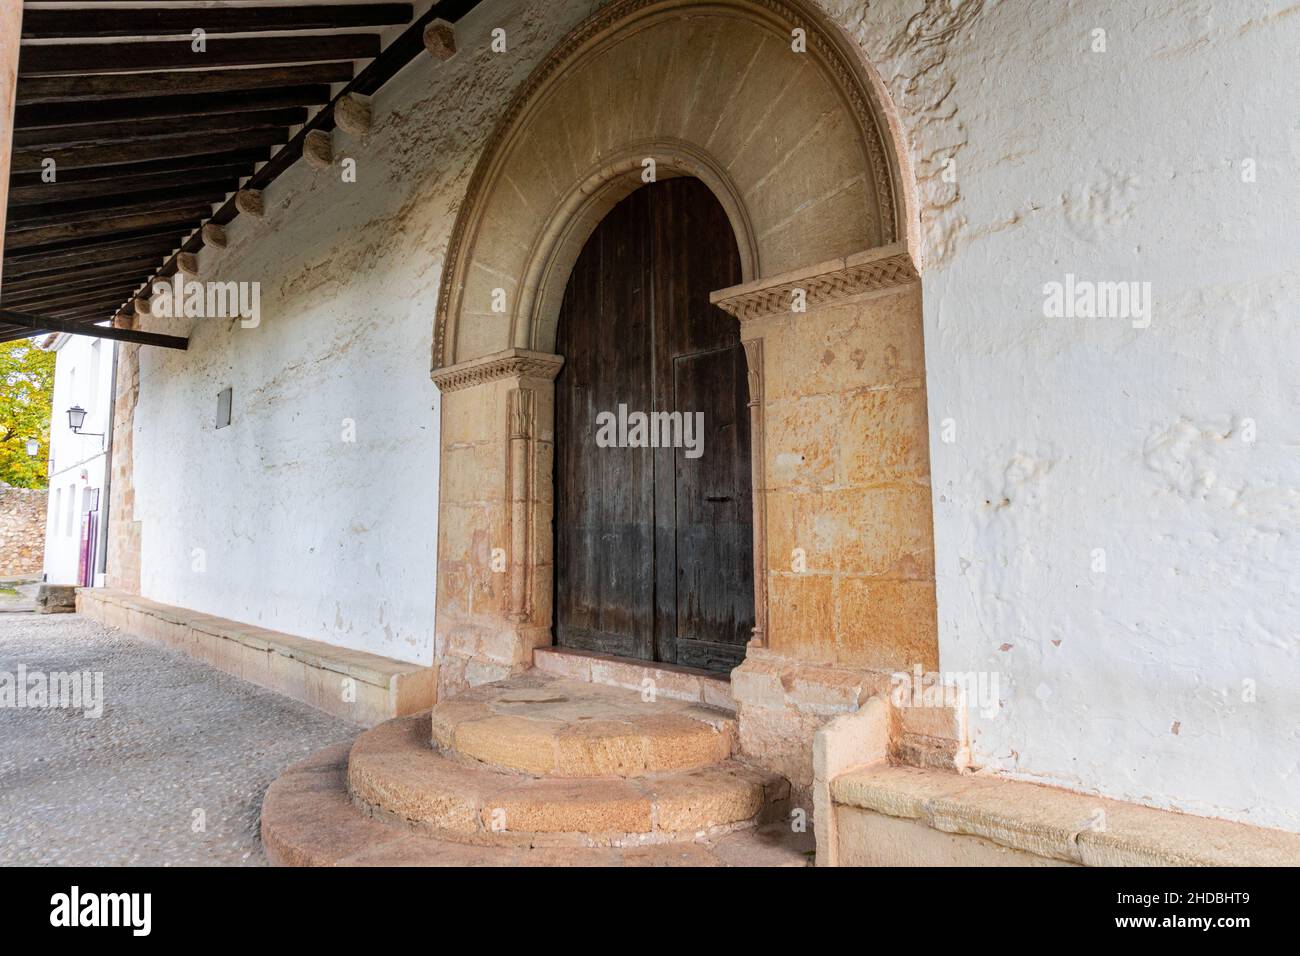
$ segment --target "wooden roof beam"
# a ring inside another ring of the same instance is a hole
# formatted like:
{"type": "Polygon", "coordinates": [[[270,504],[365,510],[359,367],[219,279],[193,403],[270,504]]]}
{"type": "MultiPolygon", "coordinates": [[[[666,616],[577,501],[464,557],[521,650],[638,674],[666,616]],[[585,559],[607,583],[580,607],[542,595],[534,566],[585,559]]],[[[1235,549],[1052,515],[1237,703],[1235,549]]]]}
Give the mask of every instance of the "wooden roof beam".
{"type": "MultiPolygon", "coordinates": [[[[39,177],[46,159],[53,159],[59,172],[67,168],[117,165],[157,157],[161,151],[171,158],[212,153],[214,143],[208,138],[182,135],[104,145],[68,146],[51,149],[17,148],[12,151],[12,167],[16,173],[31,173],[39,177]]],[[[266,147],[282,144],[287,138],[287,129],[273,128],[242,131],[219,136],[221,144],[231,149],[266,147]]]]}
{"type": "Polygon", "coordinates": [[[86,101],[130,97],[164,97],[174,95],[191,95],[289,87],[305,84],[329,84],[350,81],[353,76],[353,65],[349,60],[251,69],[214,69],[161,72],[82,75],[30,76],[17,85],[16,100],[19,109],[26,105],[86,101]]]}
{"type": "Polygon", "coordinates": [[[202,53],[194,51],[191,41],[135,41],[118,43],[23,45],[18,68],[19,88],[25,78],[72,73],[83,75],[139,72],[149,70],[204,70],[222,67],[372,59],[380,53],[380,40],[378,34],[361,33],[245,38],[209,38],[202,53]]]}
{"type": "Polygon", "coordinates": [[[133,231],[123,235],[51,244],[15,252],[6,249],[4,260],[4,276],[14,274],[54,268],[62,264],[90,261],[98,262],[129,255],[157,254],[160,261],[176,247],[180,241],[172,223],[162,227],[133,231]]]}
{"type": "Polygon", "coordinates": [[[101,123],[112,121],[187,116],[204,116],[223,113],[318,105],[330,101],[330,87],[324,84],[287,86],[267,89],[237,90],[221,92],[126,98],[114,100],[94,100],[44,103],[17,107],[13,125],[16,130],[101,123]]]}
{"type": "Polygon", "coordinates": [[[128,177],[163,175],[186,171],[233,165],[252,171],[254,164],[266,161],[270,154],[269,147],[252,147],[243,149],[223,152],[205,152],[194,155],[168,156],[164,158],[96,166],[59,169],[56,182],[50,183],[44,181],[40,172],[34,171],[10,174],[10,191],[27,187],[38,187],[51,190],[62,189],[70,184],[107,181],[122,182],[128,177]]]}
{"type": "Polygon", "coordinates": [[[71,9],[30,8],[24,11],[21,37],[28,39],[152,36],[188,36],[196,28],[203,28],[208,34],[374,27],[384,27],[409,22],[414,13],[410,3],[356,3],[335,5],[221,8],[71,9]]]}
{"type": "Polygon", "coordinates": [[[46,292],[18,296],[0,295],[0,307],[42,312],[50,312],[65,308],[75,308],[87,303],[94,303],[108,299],[120,303],[134,289],[130,277],[126,276],[110,281],[103,281],[91,288],[71,289],[62,294],[46,292]]]}
{"type": "Polygon", "coordinates": [[[307,110],[302,106],[281,109],[223,113],[200,116],[185,116],[113,121],[19,130],[14,131],[12,141],[14,148],[26,149],[84,144],[114,144],[165,136],[194,135],[216,132],[228,132],[300,125],[307,120],[307,110]]]}
{"type": "Polygon", "coordinates": [[[150,273],[162,261],[163,255],[154,256],[137,256],[130,258],[101,262],[70,270],[66,265],[55,269],[21,275],[17,278],[11,278],[6,270],[0,294],[14,293],[38,289],[62,287],[73,282],[85,282],[96,277],[115,275],[150,273]]]}
{"type": "Polygon", "coordinates": [[[142,233],[171,230],[174,243],[183,231],[195,229],[211,208],[207,203],[189,209],[70,224],[46,227],[7,234],[6,251],[12,250],[14,254],[35,250],[47,251],[64,250],[97,244],[108,240],[130,238],[142,233]]]}
{"type": "Polygon", "coordinates": [[[82,200],[113,199],[132,194],[156,195],[167,189],[199,183],[220,183],[232,190],[236,188],[239,180],[251,174],[254,166],[250,163],[198,168],[191,171],[152,175],[148,174],[76,183],[60,182],[10,188],[10,215],[27,207],[82,200]]]}
{"type": "MultiPolygon", "coordinates": [[[[481,0],[439,0],[407,27],[381,54],[358,73],[334,98],[334,102],[350,96],[371,97],[410,62],[425,51],[424,34],[427,27],[438,20],[454,23],[476,6],[481,0]]],[[[211,217],[212,222],[225,227],[242,211],[239,205],[241,195],[258,193],[302,157],[304,141],[314,131],[331,132],[335,125],[333,101],[330,106],[318,112],[246,182],[240,192],[228,199],[211,217]]],[[[149,280],[171,277],[177,270],[177,256],[184,253],[197,253],[204,245],[201,233],[190,236],[149,280]]]]}
{"type": "Polygon", "coordinates": [[[188,347],[188,339],[183,337],[103,326],[90,326],[50,316],[34,315],[0,308],[0,321],[31,330],[30,335],[52,332],[63,332],[137,344],[148,345],[184,350],[188,347]]]}
{"type": "Polygon", "coordinates": [[[100,197],[96,199],[14,207],[10,207],[7,228],[11,234],[43,226],[56,225],[83,220],[90,217],[105,218],[117,218],[165,210],[186,209],[200,203],[211,204],[223,201],[233,189],[222,183],[199,182],[187,187],[174,187],[149,193],[125,194],[119,197],[100,197]]]}

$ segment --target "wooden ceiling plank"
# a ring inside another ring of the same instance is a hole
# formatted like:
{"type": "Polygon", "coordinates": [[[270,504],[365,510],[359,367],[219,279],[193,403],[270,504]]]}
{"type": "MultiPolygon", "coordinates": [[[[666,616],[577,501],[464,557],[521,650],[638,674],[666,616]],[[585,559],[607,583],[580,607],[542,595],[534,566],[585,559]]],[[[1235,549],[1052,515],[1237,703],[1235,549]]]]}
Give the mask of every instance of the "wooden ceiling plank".
{"type": "Polygon", "coordinates": [[[25,78],[62,74],[90,75],[176,69],[206,70],[221,67],[374,59],[380,52],[379,35],[371,33],[241,38],[210,38],[201,52],[195,52],[191,41],[132,41],[119,43],[27,45],[21,47],[18,69],[19,87],[25,78]]]}
{"type": "Polygon", "coordinates": [[[154,271],[168,253],[154,250],[132,252],[126,256],[115,254],[106,254],[86,256],[81,260],[64,260],[40,263],[44,268],[23,272],[15,272],[11,278],[8,263],[5,270],[4,289],[12,286],[41,287],[76,278],[82,275],[92,276],[97,275],[127,274],[154,271]]]}
{"type": "Polygon", "coordinates": [[[31,206],[100,198],[111,198],[134,193],[157,192],[179,186],[220,183],[229,191],[236,189],[240,178],[251,174],[254,167],[250,164],[203,167],[188,171],[152,175],[148,174],[85,182],[60,182],[12,188],[9,195],[9,218],[31,206]]]}
{"type": "Polygon", "coordinates": [[[0,295],[0,307],[45,312],[113,298],[120,302],[136,287],[130,276],[119,276],[113,281],[104,281],[96,286],[80,289],[70,289],[63,293],[55,292],[47,292],[25,295],[0,295]]]}
{"type": "Polygon", "coordinates": [[[110,264],[127,259],[151,259],[155,268],[167,258],[176,247],[176,235],[172,234],[164,241],[146,242],[131,244],[105,244],[98,246],[85,246],[53,253],[46,252],[30,259],[6,259],[4,266],[4,280],[24,278],[34,275],[71,274],[83,268],[110,264]]]}
{"type": "Polygon", "coordinates": [[[84,274],[80,271],[66,274],[61,283],[28,286],[7,281],[0,290],[0,301],[9,302],[41,296],[50,297],[67,293],[99,289],[130,280],[135,273],[130,270],[119,269],[114,272],[99,274],[84,274]]]}
{"type": "MultiPolygon", "coordinates": [[[[353,93],[371,96],[424,50],[423,33],[427,25],[435,20],[454,22],[476,6],[479,0],[441,0],[436,2],[379,55],[374,57],[355,77],[350,77],[333,101],[353,93]]],[[[314,130],[330,131],[334,126],[332,101],[330,106],[318,112],[243,185],[247,188],[260,190],[301,157],[304,138],[314,130]]],[[[142,288],[154,281],[167,278],[176,273],[178,256],[197,253],[203,245],[201,234],[193,231],[159,269],[136,288],[142,288]]],[[[232,195],[207,221],[223,227],[237,216],[236,199],[232,195]]],[[[177,87],[166,89],[156,87],[142,92],[154,94],[194,92],[177,87]]],[[[195,74],[229,73],[233,71],[206,70],[195,74]]],[[[313,82],[300,75],[296,82],[313,82]]],[[[166,74],[145,74],[155,76],[166,74]]]]}
{"type": "Polygon", "coordinates": [[[320,105],[330,101],[330,87],[324,84],[290,86],[266,89],[234,90],[225,92],[125,98],[116,100],[95,100],[45,103],[17,107],[13,127],[18,130],[162,117],[197,116],[245,111],[320,105]]]}
{"type": "Polygon", "coordinates": [[[30,39],[189,35],[196,27],[209,33],[244,33],[280,30],[302,30],[382,27],[409,22],[414,13],[410,3],[367,3],[361,4],[220,8],[186,8],[86,9],[30,8],[25,11],[22,23],[22,38],[30,39]]]}
{"type": "Polygon", "coordinates": [[[62,318],[78,318],[96,321],[102,321],[112,316],[125,300],[116,296],[106,296],[83,304],[68,306],[61,306],[48,310],[47,314],[53,317],[62,318]]]}
{"type": "Polygon", "coordinates": [[[289,87],[305,84],[326,84],[348,82],[353,77],[353,65],[349,60],[251,69],[218,69],[160,72],[28,77],[18,84],[15,93],[18,107],[35,104],[71,102],[130,97],[165,97],[171,95],[221,94],[239,91],[289,87]]]}
{"type": "Polygon", "coordinates": [[[206,116],[186,116],[114,121],[14,131],[12,141],[15,149],[24,149],[98,143],[119,143],[162,136],[241,131],[272,127],[288,127],[305,123],[308,112],[303,106],[283,109],[214,114],[206,116]]]}
{"type": "Polygon", "coordinates": [[[56,310],[45,314],[51,317],[72,322],[89,324],[108,320],[120,310],[122,302],[113,300],[86,306],[56,310]]]}
{"type": "Polygon", "coordinates": [[[193,155],[173,155],[160,158],[100,166],[59,169],[55,182],[45,182],[40,172],[13,173],[10,178],[10,195],[17,189],[35,186],[47,187],[52,189],[74,183],[117,181],[132,177],[196,170],[218,166],[237,165],[251,172],[254,164],[266,161],[270,154],[268,147],[253,147],[240,150],[221,152],[206,152],[193,155]]]}
{"type": "MultiPolygon", "coordinates": [[[[155,158],[161,155],[171,158],[211,153],[215,144],[211,138],[180,135],[173,137],[159,138],[104,145],[70,146],[51,149],[14,149],[11,155],[12,168],[18,173],[38,173],[46,168],[45,160],[52,159],[56,165],[56,174],[66,168],[97,166],[115,166],[130,162],[155,158]]],[[[221,134],[219,140],[221,145],[230,149],[276,146],[285,142],[288,132],[281,127],[221,134]]]]}
{"type": "Polygon", "coordinates": [[[104,275],[144,273],[156,267],[161,260],[161,256],[136,256],[70,269],[65,265],[56,269],[40,270],[13,278],[6,273],[0,293],[12,290],[26,290],[56,286],[69,281],[104,275]]]}
{"type": "Polygon", "coordinates": [[[177,234],[197,227],[209,207],[204,205],[180,212],[168,211],[156,214],[117,218],[100,222],[93,221],[67,225],[47,227],[15,233],[6,237],[6,250],[12,249],[16,254],[35,248],[64,250],[77,247],[73,243],[88,245],[112,237],[122,238],[146,229],[174,228],[177,234]]]}
{"type": "Polygon", "coordinates": [[[168,255],[179,243],[178,234],[171,231],[171,225],[131,231],[117,236],[104,237],[90,241],[77,241],[51,244],[17,252],[5,251],[4,268],[6,276],[11,268],[26,272],[33,268],[47,268],[64,260],[77,261],[89,256],[101,261],[110,256],[119,256],[124,253],[152,253],[163,248],[162,256],[168,255]]]}
{"type": "Polygon", "coordinates": [[[125,193],[119,196],[105,196],[94,199],[14,207],[9,208],[7,219],[7,229],[17,232],[67,220],[83,219],[93,215],[102,218],[117,217],[156,210],[180,208],[201,203],[223,202],[230,190],[222,183],[203,182],[142,193],[125,193]]]}

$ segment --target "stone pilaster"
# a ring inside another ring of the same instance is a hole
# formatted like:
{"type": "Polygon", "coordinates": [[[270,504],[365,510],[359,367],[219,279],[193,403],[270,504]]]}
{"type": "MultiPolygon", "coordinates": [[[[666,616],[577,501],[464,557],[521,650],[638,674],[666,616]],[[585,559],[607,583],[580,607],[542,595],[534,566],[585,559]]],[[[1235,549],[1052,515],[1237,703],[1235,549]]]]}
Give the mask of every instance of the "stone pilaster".
{"type": "Polygon", "coordinates": [[[561,357],[520,349],[510,349],[436,370],[433,377],[442,394],[441,469],[437,617],[435,627],[440,696],[470,686],[511,676],[531,667],[533,649],[551,643],[552,540],[550,535],[554,430],[554,379],[562,363],[561,357]]]}
{"type": "Polygon", "coordinates": [[[789,778],[795,803],[812,813],[813,738],[820,725],[888,691],[893,670],[934,669],[938,661],[921,300],[917,270],[901,245],[875,249],[712,293],[713,302],[739,319],[749,367],[753,419],[756,574],[763,584],[755,598],[759,626],[744,663],[732,673],[742,748],[749,757],[789,778]]]}
{"type": "Polygon", "coordinates": [[[139,594],[141,589],[141,559],[142,523],[135,518],[133,468],[134,413],[139,397],[139,351],[141,346],[118,342],[116,385],[110,467],[112,476],[108,514],[108,538],[105,582],[107,586],[132,594],[139,594]]]}

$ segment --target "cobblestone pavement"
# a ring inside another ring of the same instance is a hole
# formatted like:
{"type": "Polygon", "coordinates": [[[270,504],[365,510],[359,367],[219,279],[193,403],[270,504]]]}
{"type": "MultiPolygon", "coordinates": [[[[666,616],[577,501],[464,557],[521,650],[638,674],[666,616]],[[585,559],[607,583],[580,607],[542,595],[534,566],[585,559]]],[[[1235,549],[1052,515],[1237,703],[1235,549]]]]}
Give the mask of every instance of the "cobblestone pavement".
{"type": "Polygon", "coordinates": [[[258,833],[259,807],[268,785],[284,768],[323,747],[355,738],[361,728],[206,666],[176,651],[69,614],[0,613],[0,682],[23,666],[30,672],[103,672],[103,717],[88,720],[81,710],[0,706],[0,864],[135,865],[265,865],[258,833]]]}

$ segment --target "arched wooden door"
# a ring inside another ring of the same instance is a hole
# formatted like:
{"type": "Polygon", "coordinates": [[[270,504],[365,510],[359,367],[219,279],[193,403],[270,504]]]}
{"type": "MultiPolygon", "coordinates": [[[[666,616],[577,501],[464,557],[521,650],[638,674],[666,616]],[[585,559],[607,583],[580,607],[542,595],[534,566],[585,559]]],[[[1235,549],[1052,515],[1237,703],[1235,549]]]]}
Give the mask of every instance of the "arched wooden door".
{"type": "Polygon", "coordinates": [[[726,214],[711,192],[697,179],[676,178],[639,188],[610,211],[588,240],[571,273],[560,314],[556,351],[566,359],[556,382],[555,538],[555,630],[557,644],[619,656],[727,671],[741,662],[754,625],[752,498],[746,366],[736,321],[709,302],[709,292],[741,282],[739,253],[726,214]],[[638,432],[638,411],[650,419],[638,432]]]}

